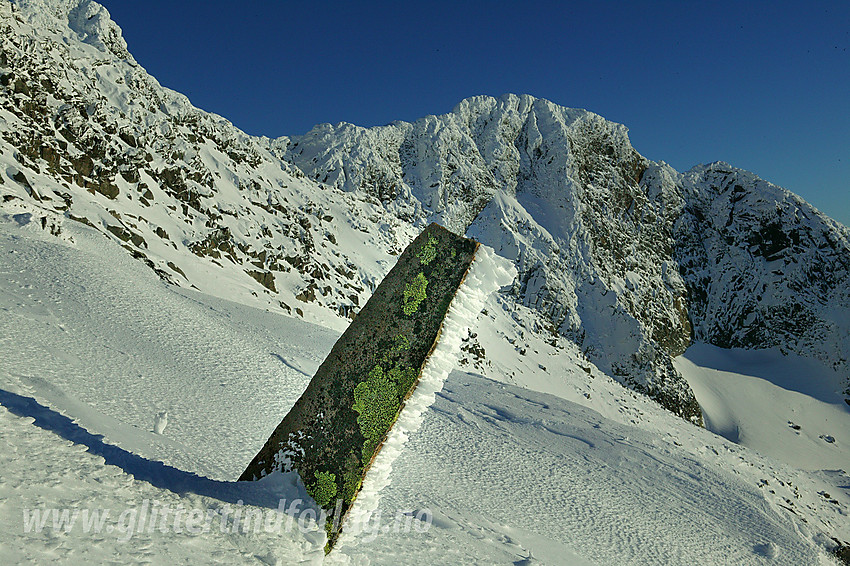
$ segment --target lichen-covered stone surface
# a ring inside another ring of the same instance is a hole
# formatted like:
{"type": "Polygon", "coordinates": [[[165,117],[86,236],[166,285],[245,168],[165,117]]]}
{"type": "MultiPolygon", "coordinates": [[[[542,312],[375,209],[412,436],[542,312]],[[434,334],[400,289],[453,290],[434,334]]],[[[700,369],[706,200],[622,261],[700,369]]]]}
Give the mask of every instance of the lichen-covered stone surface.
{"type": "MultiPolygon", "coordinates": [[[[323,362],[305,391],[243,473],[240,480],[256,480],[274,471],[297,470],[307,489],[319,505],[332,511],[341,501],[343,517],[351,505],[373,460],[408,396],[413,391],[423,366],[438,338],[446,313],[474,258],[477,243],[454,234],[436,224],[430,224],[409,246],[323,362]]],[[[329,525],[329,546],[338,536],[340,526],[329,525]]]]}

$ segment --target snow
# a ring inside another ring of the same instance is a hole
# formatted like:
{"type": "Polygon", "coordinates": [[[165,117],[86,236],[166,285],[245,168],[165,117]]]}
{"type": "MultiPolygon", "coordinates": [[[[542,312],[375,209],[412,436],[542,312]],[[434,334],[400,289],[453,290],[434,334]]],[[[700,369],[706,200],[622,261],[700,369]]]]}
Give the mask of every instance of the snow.
{"type": "Polygon", "coordinates": [[[703,411],[706,428],[730,440],[752,448],[794,467],[806,470],[835,469],[850,470],[850,408],[839,394],[841,375],[818,361],[790,354],[784,355],[776,349],[758,351],[737,349],[727,350],[699,343],[688,349],[686,353],[676,360],[676,366],[692,387],[703,411]]]}
{"type": "MultiPolygon", "coordinates": [[[[494,382],[474,375],[453,372],[420,430],[412,435],[403,454],[394,462],[393,481],[384,491],[380,509],[386,515],[399,508],[434,510],[434,525],[420,537],[390,533],[371,543],[359,543],[345,537],[339,549],[354,558],[367,555],[376,563],[390,562],[403,550],[406,563],[427,562],[493,564],[516,564],[530,553],[535,564],[766,564],[761,548],[772,543],[777,549],[776,564],[818,564],[818,552],[800,539],[793,525],[766,501],[760,489],[724,469],[725,465],[696,458],[673,440],[604,419],[594,412],[556,397],[494,382]]],[[[709,434],[694,428],[697,437],[706,438],[709,434]]]]}
{"type": "MultiPolygon", "coordinates": [[[[4,563],[62,561],[175,562],[389,564],[418,561],[448,564],[666,564],[721,563],[730,555],[740,564],[828,564],[823,550],[831,544],[822,532],[848,538],[846,473],[806,472],[789,467],[688,424],[615,383],[569,347],[558,349],[535,334],[524,334],[529,350],[525,356],[495,351],[507,336],[518,337],[512,317],[533,316],[529,310],[507,311],[500,295],[491,296],[473,326],[494,354],[488,370],[508,381],[501,368],[513,367],[514,379],[557,391],[552,373],[564,372],[560,389],[592,409],[556,396],[462,372],[440,349],[433,355],[434,383],[422,390],[390,444],[386,479],[374,480],[377,507],[361,536],[346,532],[331,555],[323,558],[324,532],[307,518],[305,529],[233,533],[215,528],[200,534],[155,528],[123,538],[118,513],[139,512],[147,505],[212,512],[216,519],[235,508],[270,513],[284,500],[308,499],[299,480],[291,474],[243,484],[232,482],[300,392],[339,334],[295,319],[166,285],[112,242],[85,226],[69,222],[58,239],[24,215],[0,217],[0,360],[0,429],[6,449],[0,453],[0,533],[0,558],[4,563]],[[81,528],[22,532],[24,509],[111,510],[113,532],[86,532],[81,528]],[[158,435],[151,432],[157,412],[168,410],[168,426],[158,435]],[[442,391],[437,383],[450,371],[442,391]]],[[[440,347],[456,346],[483,296],[477,262],[453,308],[440,347]]],[[[291,526],[301,516],[292,512],[282,523],[291,526]]]]}
{"type": "Polygon", "coordinates": [[[46,78],[56,84],[56,91],[46,96],[45,111],[53,117],[42,125],[20,114],[4,88],[0,106],[0,125],[9,136],[0,136],[0,190],[4,199],[15,197],[39,209],[68,209],[68,215],[87,221],[112,238],[107,228],[129,230],[145,243],[133,245],[140,254],[174,284],[250,306],[285,312],[342,332],[347,324],[347,314],[369,299],[368,281],[381,281],[396,254],[418,233],[417,227],[385,214],[379,204],[362,196],[328,191],[270,153],[261,139],[245,135],[222,117],[195,109],[185,96],[162,87],[124,52],[120,31],[103,7],[87,0],[23,0],[14,4],[4,3],[10,14],[0,13],[0,22],[4,27],[3,48],[10,59],[1,72],[10,72],[34,85],[46,78]],[[46,147],[68,147],[60,151],[65,159],[96,153],[91,142],[112,156],[95,162],[120,190],[114,200],[88,190],[51,170],[24,164],[15,140],[32,134],[46,147]],[[205,253],[194,253],[191,247],[220,230],[229,230],[235,261],[205,253]],[[189,208],[159,176],[165,170],[173,171],[198,200],[189,208]],[[246,269],[270,273],[278,293],[272,292],[246,274],[246,269]],[[322,285],[314,301],[300,302],[294,297],[317,279],[322,285]],[[40,201],[11,178],[20,172],[38,190],[40,201]],[[61,122],[77,133],[72,141],[56,130],[61,122]],[[128,182],[121,174],[129,170],[139,174],[139,182],[128,182]],[[131,147],[114,133],[129,134],[135,142],[131,147]],[[284,259],[305,260],[297,269],[284,259]]]}
{"type": "Polygon", "coordinates": [[[43,233],[35,220],[20,226],[5,219],[0,236],[4,250],[0,296],[3,370],[12,392],[32,396],[81,419],[83,425],[107,433],[107,439],[127,443],[130,450],[192,472],[220,480],[237,476],[303,389],[339,334],[296,320],[165,285],[148,269],[125,254],[121,248],[83,225],[67,221],[63,229],[76,243],[59,242],[43,233]],[[156,414],[167,410],[169,424],[162,435],[150,434],[156,414]],[[229,410],[210,409],[206,400],[215,398],[229,410]],[[8,225],[20,230],[8,232],[8,225]]]}
{"type": "Polygon", "coordinates": [[[35,90],[34,97],[4,89],[0,101],[0,179],[2,196],[85,220],[113,239],[131,234],[130,251],[175,284],[245,305],[287,313],[340,332],[393,262],[393,258],[432,219],[479,239],[515,262],[519,272],[513,291],[515,301],[539,312],[601,369],[637,388],[659,386],[656,397],[693,405],[686,383],[668,363],[688,345],[692,329],[697,339],[727,345],[778,346],[841,365],[850,340],[847,266],[848,232],[790,193],[721,163],[682,174],[641,157],[630,145],[626,128],[594,114],[525,95],[477,96],[461,101],[450,113],[368,129],[349,124],[321,125],[305,136],[272,140],[245,135],[222,117],[195,109],[184,96],[164,88],[127,54],[118,28],[103,7],[87,0],[22,0],[2,5],[4,68],[35,90]],[[781,260],[762,261],[751,250],[763,230],[762,221],[776,223],[794,244],[781,260]],[[81,185],[110,182],[119,189],[113,199],[81,185]],[[93,157],[91,176],[78,172],[71,161],[84,154],[93,157]],[[38,190],[33,194],[13,178],[20,173],[38,190]]]}
{"type": "MultiPolygon", "coordinates": [[[[21,412],[12,408],[9,394],[3,386],[0,414],[0,440],[5,448],[0,452],[0,560],[5,564],[166,564],[189,563],[219,564],[298,563],[321,563],[323,552],[321,547],[322,533],[301,535],[289,517],[281,516],[281,530],[293,533],[283,537],[277,532],[233,533],[219,529],[221,515],[226,508],[235,509],[238,499],[257,499],[257,495],[244,490],[227,493],[227,486],[216,485],[216,496],[200,495],[198,479],[190,481],[187,493],[161,487],[138,477],[145,466],[152,467],[156,463],[139,458],[138,467],[133,468],[97,453],[94,439],[68,438],[73,425],[66,423],[42,422],[47,419],[60,420],[50,408],[34,412],[30,403],[24,403],[21,412]],[[215,519],[208,533],[200,535],[160,528],[159,524],[142,523],[142,508],[150,518],[153,505],[161,509],[170,508],[173,516],[177,509],[213,511],[215,519]],[[81,516],[74,527],[53,528],[52,513],[47,520],[47,529],[25,531],[23,510],[49,512],[53,510],[109,512],[99,532],[94,527],[85,532],[81,516]]],[[[264,500],[271,500],[275,494],[258,491],[264,500]]],[[[244,505],[268,513],[268,509],[244,505]]]]}

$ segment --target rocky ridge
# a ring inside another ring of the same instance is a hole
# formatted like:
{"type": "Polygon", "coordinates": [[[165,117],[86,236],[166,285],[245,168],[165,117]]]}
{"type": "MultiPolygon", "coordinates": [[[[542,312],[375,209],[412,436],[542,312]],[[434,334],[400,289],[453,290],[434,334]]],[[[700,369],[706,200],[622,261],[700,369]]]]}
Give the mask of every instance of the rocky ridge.
{"type": "Polygon", "coordinates": [[[630,145],[626,128],[583,110],[569,109],[529,96],[506,95],[498,99],[480,96],[464,100],[449,114],[368,129],[346,124],[317,126],[305,136],[276,140],[277,152],[311,177],[346,191],[369,193],[403,216],[413,203],[454,229],[480,240],[516,262],[520,275],[512,291],[517,300],[541,313],[563,335],[575,341],[597,366],[633,388],[650,394],[681,414],[696,414],[691,393],[668,362],[695,339],[726,347],[762,348],[780,346],[786,351],[810,354],[846,373],[847,327],[848,230],[789,192],[723,162],[697,167],[684,174],[641,157],[630,145]]]}
{"type": "Polygon", "coordinates": [[[223,118],[195,109],[184,96],[162,87],[135,62],[106,10],[94,2],[29,1],[12,4],[4,0],[0,5],[0,127],[4,201],[11,206],[25,202],[87,224],[119,242],[168,281],[239,301],[259,304],[341,326],[368,297],[396,254],[417,232],[399,220],[384,217],[380,206],[360,195],[329,193],[307,180],[299,170],[272,156],[261,140],[247,136],[223,118]],[[343,239],[354,249],[369,249],[365,260],[356,265],[335,243],[343,239]]]}

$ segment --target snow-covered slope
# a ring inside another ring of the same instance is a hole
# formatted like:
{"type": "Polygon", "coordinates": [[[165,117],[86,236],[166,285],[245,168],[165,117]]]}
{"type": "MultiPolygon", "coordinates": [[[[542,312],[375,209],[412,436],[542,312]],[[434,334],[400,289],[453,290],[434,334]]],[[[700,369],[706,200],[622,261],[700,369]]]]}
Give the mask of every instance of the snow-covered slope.
{"type": "Polygon", "coordinates": [[[774,348],[816,358],[845,376],[844,385],[850,398],[848,356],[850,349],[850,231],[842,225],[824,216],[797,196],[750,173],[721,163],[694,168],[682,177],[683,191],[688,197],[674,231],[678,243],[675,253],[689,291],[689,307],[694,326],[694,339],[726,348],[774,348]]]}
{"type": "Polygon", "coordinates": [[[784,354],[778,349],[762,350],[724,349],[699,343],[674,362],[692,386],[705,416],[706,428],[734,442],[747,446],[795,467],[810,470],[835,469],[850,470],[850,410],[834,393],[839,386],[837,374],[828,366],[818,361],[792,354],[784,354]]]}
{"type": "Polygon", "coordinates": [[[74,244],[59,241],[42,231],[37,219],[27,212],[3,218],[34,238],[31,242],[6,231],[2,233],[4,251],[0,305],[2,311],[3,371],[13,377],[17,389],[47,402],[54,408],[93,420],[82,424],[109,429],[108,439],[131,439],[128,449],[148,458],[162,441],[174,445],[176,460],[164,459],[166,464],[216,479],[233,479],[253,455],[249,444],[263,443],[267,417],[277,418],[291,407],[291,400],[299,395],[338,336],[330,330],[253,308],[236,311],[232,303],[190,290],[162,294],[160,280],[147,267],[118,252],[122,249],[85,226],[70,225],[62,231],[73,236],[74,244]],[[150,434],[157,412],[168,411],[167,437],[150,434]],[[233,410],[213,414],[207,413],[205,398],[216,397],[233,410]],[[74,407],[85,407],[94,399],[101,399],[98,414],[81,414],[74,407]],[[205,439],[211,422],[221,429],[205,439]]]}
{"type": "Polygon", "coordinates": [[[666,192],[651,200],[640,183],[649,163],[630,146],[626,128],[583,110],[563,108],[548,101],[527,96],[506,95],[499,99],[481,96],[464,100],[449,114],[424,118],[412,124],[400,122],[368,130],[348,124],[318,126],[303,137],[276,140],[281,156],[301,168],[308,176],[346,191],[370,193],[402,217],[419,211],[485,243],[516,263],[519,275],[513,290],[518,301],[534,309],[560,333],[578,343],[593,361],[634,388],[651,394],[669,408],[686,417],[698,418],[699,410],[688,387],[670,363],[670,355],[682,352],[691,338],[684,287],[671,256],[673,211],[664,210],[666,192]]]}
{"type": "MultiPolygon", "coordinates": [[[[583,363],[577,352],[556,357],[583,393],[574,395],[584,405],[455,370],[398,455],[375,512],[359,535],[345,534],[329,557],[324,557],[325,531],[311,519],[303,486],[292,476],[274,476],[273,481],[233,482],[326,354],[338,333],[287,317],[169,286],[90,228],[70,222],[64,241],[44,232],[33,216],[0,216],[1,359],[13,361],[0,367],[0,433],[5,447],[0,456],[0,559],[4,564],[58,562],[312,564],[392,564],[422,562],[438,564],[719,564],[831,564],[826,552],[850,536],[846,472],[805,473],[687,423],[583,363]],[[86,284],[109,265],[133,278],[134,286],[117,281],[103,288],[86,284]],[[54,526],[52,509],[78,514],[77,523],[54,526]],[[238,526],[236,513],[263,516],[262,528],[238,526]],[[211,519],[207,529],[187,530],[189,512],[211,519]],[[160,435],[150,432],[159,410],[168,409],[168,423],[160,435]],[[302,500],[290,513],[275,514],[283,497],[285,512],[296,499],[302,500]],[[83,511],[104,521],[86,526],[83,511]],[[157,340],[154,328],[180,338],[157,340]],[[149,519],[154,508],[168,519],[149,519]]],[[[488,308],[474,324],[485,333],[498,332],[503,318],[488,308]]],[[[547,351],[522,357],[548,363],[547,351]]]]}
{"type": "MultiPolygon", "coordinates": [[[[456,373],[451,376],[423,426],[394,465],[394,479],[381,501],[384,517],[400,507],[418,511],[417,505],[432,508],[434,523],[422,537],[389,533],[370,543],[342,541],[340,550],[352,556],[368,556],[376,562],[390,562],[403,551],[405,563],[435,562],[457,564],[816,564],[821,558],[795,541],[814,524],[822,522],[805,507],[834,508],[818,494],[802,495],[814,486],[806,475],[770,464],[757,455],[653,410],[647,419],[670,427],[667,434],[658,435],[614,423],[581,406],[554,397],[482,379],[475,375],[456,373]]],[[[821,517],[836,526],[846,523],[846,516],[836,512],[821,517]]]]}

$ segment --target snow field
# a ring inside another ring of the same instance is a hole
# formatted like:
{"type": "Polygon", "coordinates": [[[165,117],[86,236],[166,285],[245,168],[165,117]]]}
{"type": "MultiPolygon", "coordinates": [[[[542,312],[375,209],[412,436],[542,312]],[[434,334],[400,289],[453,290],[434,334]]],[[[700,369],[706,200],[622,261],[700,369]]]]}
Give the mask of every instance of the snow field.
{"type": "MultiPolygon", "coordinates": [[[[381,518],[381,530],[358,537],[345,535],[330,556],[323,558],[324,531],[273,533],[144,531],[123,544],[114,533],[53,532],[23,533],[23,509],[140,509],[145,501],[221,512],[239,502],[267,513],[281,499],[307,498],[300,483],[290,475],[250,487],[232,482],[300,392],[338,334],[289,318],[164,285],[113,243],[74,222],[62,228],[73,243],[50,236],[31,220],[6,214],[0,221],[0,360],[3,450],[0,466],[0,503],[3,524],[0,551],[3,563],[60,561],[65,563],[230,562],[285,564],[301,561],[362,564],[434,563],[451,564],[681,564],[704,563],[776,564],[826,564],[824,532],[849,539],[844,473],[796,470],[688,424],[613,382],[570,348],[549,345],[546,333],[520,333],[510,321],[530,313],[501,309],[499,296],[491,296],[473,326],[493,359],[486,371],[527,385],[519,387],[452,370],[455,363],[436,352],[434,369],[451,374],[431,407],[418,415],[422,426],[406,429],[407,442],[396,453],[371,521],[381,518]],[[389,520],[400,512],[432,522],[396,532],[389,520]],[[151,432],[157,412],[168,409],[168,425],[160,435],[151,432]],[[561,382],[563,395],[590,407],[526,388],[556,389],[561,382]],[[508,339],[528,351],[522,357],[505,350],[508,339]]],[[[477,286],[473,270],[453,310],[443,340],[460,340],[478,308],[467,304],[477,286]]]]}

